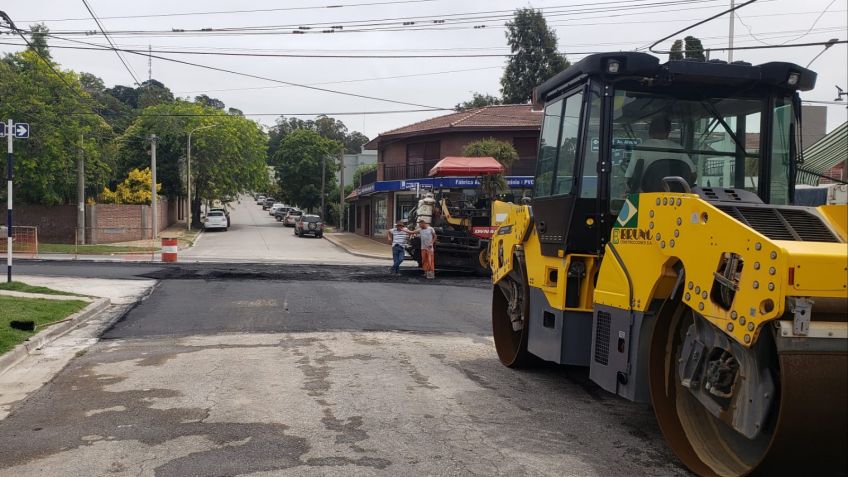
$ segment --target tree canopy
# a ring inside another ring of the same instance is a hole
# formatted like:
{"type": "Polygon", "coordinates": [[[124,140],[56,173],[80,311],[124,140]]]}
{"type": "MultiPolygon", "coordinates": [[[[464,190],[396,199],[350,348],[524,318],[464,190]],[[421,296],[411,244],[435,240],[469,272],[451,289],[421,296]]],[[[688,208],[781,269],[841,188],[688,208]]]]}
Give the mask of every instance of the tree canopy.
{"type": "Polygon", "coordinates": [[[276,152],[274,158],[278,180],[282,193],[283,200],[292,205],[302,207],[311,210],[320,205],[321,201],[321,178],[322,160],[325,160],[325,194],[336,188],[335,172],[338,168],[336,159],[344,150],[343,144],[336,140],[329,139],[310,129],[298,129],[286,135],[276,152]]]}
{"type": "MultiPolygon", "coordinates": [[[[463,148],[463,155],[466,157],[493,157],[506,169],[510,167],[514,161],[518,159],[518,154],[514,147],[510,143],[492,138],[488,138],[470,143],[463,148]]],[[[508,190],[508,186],[503,174],[494,174],[481,177],[481,188],[488,197],[492,198],[508,190]]]]}
{"type": "Polygon", "coordinates": [[[294,131],[304,129],[314,131],[326,139],[334,140],[343,144],[345,153],[350,154],[357,154],[361,152],[361,147],[369,141],[368,137],[357,131],[349,132],[348,128],[342,121],[322,115],[314,120],[304,120],[294,117],[287,118],[283,116],[277,119],[276,125],[269,130],[269,144],[268,153],[269,163],[273,163],[276,153],[284,139],[294,131]]]}
{"type": "Polygon", "coordinates": [[[241,116],[233,115],[219,109],[181,100],[146,108],[133,122],[119,139],[118,162],[118,172],[125,175],[129,170],[147,166],[150,162],[150,134],[157,134],[157,179],[162,181],[162,192],[169,196],[185,194],[186,174],[187,135],[189,131],[204,126],[214,126],[192,134],[192,178],[195,217],[199,217],[200,200],[230,198],[247,191],[263,189],[267,184],[267,171],[265,161],[267,138],[258,124],[241,116]]]}
{"type": "Polygon", "coordinates": [[[492,105],[499,105],[503,103],[501,99],[493,95],[480,93],[476,91],[472,93],[472,99],[456,104],[454,108],[456,111],[460,111],[492,105]]]}
{"type": "MultiPolygon", "coordinates": [[[[0,84],[4,85],[0,104],[0,117],[31,124],[30,139],[15,141],[15,185],[16,197],[23,202],[51,205],[71,202],[76,198],[77,160],[81,154],[85,159],[86,180],[97,191],[110,181],[114,156],[109,142],[113,137],[112,128],[98,115],[93,113],[98,104],[84,89],[78,74],[63,70],[45,55],[57,73],[53,72],[45,61],[34,50],[28,49],[22,52],[6,56],[0,63],[0,84]]],[[[38,48],[46,48],[46,43],[33,43],[38,48]]],[[[0,195],[5,199],[6,191],[4,187],[0,195]]]]}
{"type": "Polygon", "coordinates": [[[557,47],[557,35],[549,28],[541,11],[530,8],[516,9],[514,17],[507,25],[506,37],[513,55],[508,59],[506,68],[501,79],[501,90],[503,102],[507,104],[525,103],[531,100],[533,89],[546,80],[570,65],[565,56],[559,53],[557,47]]]}
{"type": "Polygon", "coordinates": [[[688,36],[681,40],[675,40],[670,50],[669,57],[670,60],[676,60],[691,59],[705,61],[706,59],[704,49],[701,40],[692,36],[688,36]]]}

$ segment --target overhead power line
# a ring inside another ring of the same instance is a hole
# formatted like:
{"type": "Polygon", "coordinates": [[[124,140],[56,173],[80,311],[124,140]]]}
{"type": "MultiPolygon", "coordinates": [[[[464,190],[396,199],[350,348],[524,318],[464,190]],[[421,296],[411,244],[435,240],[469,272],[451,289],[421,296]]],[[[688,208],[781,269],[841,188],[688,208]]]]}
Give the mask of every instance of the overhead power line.
{"type": "MultiPolygon", "coordinates": [[[[164,61],[176,63],[199,68],[231,74],[244,77],[248,77],[312,90],[358,98],[430,109],[435,110],[444,110],[445,108],[404,101],[395,100],[360,94],[341,91],[298,83],[276,79],[248,73],[207,65],[155,55],[144,52],[140,52],[122,49],[117,50],[136,55],[154,58],[164,61]]],[[[51,34],[47,34],[48,36],[71,42],[97,46],[97,45],[82,41],[64,38],[51,34]]],[[[103,50],[102,46],[95,49],[103,50]]]]}
{"type": "Polygon", "coordinates": [[[136,85],[140,86],[140,82],[135,73],[130,67],[121,55],[118,50],[115,43],[111,39],[95,13],[86,0],[82,0],[82,2],[94,21],[109,44],[111,45],[112,49],[118,57],[121,62],[133,79],[136,85]]]}
{"type": "MultiPolygon", "coordinates": [[[[310,23],[298,23],[271,25],[260,25],[194,29],[180,28],[173,28],[169,30],[117,30],[108,32],[114,35],[134,35],[139,36],[168,34],[197,35],[214,35],[240,33],[281,34],[277,30],[295,30],[301,34],[328,31],[342,32],[351,28],[394,28],[401,27],[412,30],[433,25],[451,25],[513,19],[514,10],[491,10],[485,11],[370,19],[366,20],[341,20],[310,23]]],[[[553,6],[542,9],[546,17],[585,15],[591,13],[601,13],[638,10],[649,8],[666,8],[670,6],[715,3],[723,0],[614,0],[612,1],[553,6]]],[[[89,30],[67,30],[54,33],[65,35],[91,35],[89,30]]]]}
{"type": "MultiPolygon", "coordinates": [[[[186,16],[202,16],[226,14],[265,13],[284,11],[310,10],[327,9],[335,9],[352,7],[375,6],[379,6],[399,4],[429,3],[441,0],[393,0],[381,2],[371,2],[344,4],[332,4],[317,6],[287,7],[264,9],[231,10],[225,11],[205,11],[151,14],[112,16],[100,17],[103,19],[124,19],[147,18],[169,17],[186,16]]],[[[89,18],[59,18],[57,19],[23,20],[21,22],[54,22],[77,21],[87,20],[89,18]]]]}

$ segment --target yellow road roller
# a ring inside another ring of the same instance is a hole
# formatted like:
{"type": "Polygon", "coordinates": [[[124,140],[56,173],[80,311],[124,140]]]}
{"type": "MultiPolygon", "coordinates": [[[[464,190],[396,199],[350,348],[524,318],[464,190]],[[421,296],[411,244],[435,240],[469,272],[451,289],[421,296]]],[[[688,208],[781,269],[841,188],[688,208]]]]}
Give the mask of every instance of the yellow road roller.
{"type": "Polygon", "coordinates": [[[505,366],[520,368],[538,360],[588,367],[590,378],[602,388],[631,401],[650,403],[669,446],[689,469],[702,476],[785,475],[846,475],[848,440],[848,205],[794,206],[795,178],[802,165],[800,92],[814,88],[816,73],[791,63],[773,62],[763,64],[681,61],[662,63],[654,56],[637,52],[592,54],[538,86],[533,99],[544,109],[533,197],[520,203],[495,202],[492,212],[493,235],[488,256],[493,274],[492,324],[497,355],[505,366]]]}

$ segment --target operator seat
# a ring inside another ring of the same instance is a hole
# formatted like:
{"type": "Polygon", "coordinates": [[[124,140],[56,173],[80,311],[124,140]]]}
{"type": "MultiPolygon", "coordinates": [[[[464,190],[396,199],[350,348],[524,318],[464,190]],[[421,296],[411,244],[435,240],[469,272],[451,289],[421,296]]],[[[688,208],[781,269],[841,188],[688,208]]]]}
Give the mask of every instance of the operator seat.
{"type": "Polygon", "coordinates": [[[690,167],[687,162],[677,159],[660,159],[653,162],[644,170],[644,162],[640,159],[634,169],[633,178],[631,178],[631,190],[635,190],[639,192],[664,192],[663,181],[664,177],[678,176],[684,178],[691,187],[693,180],[693,175],[690,167]]]}

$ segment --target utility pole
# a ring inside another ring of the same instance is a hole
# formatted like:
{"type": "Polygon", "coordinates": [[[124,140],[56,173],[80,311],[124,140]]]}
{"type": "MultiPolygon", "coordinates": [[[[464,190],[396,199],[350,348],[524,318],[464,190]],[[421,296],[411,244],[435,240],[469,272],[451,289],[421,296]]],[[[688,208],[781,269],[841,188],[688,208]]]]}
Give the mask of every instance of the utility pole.
{"type": "Polygon", "coordinates": [[[325,174],[326,160],[326,156],[322,156],[322,160],[321,185],[321,211],[319,215],[322,217],[322,221],[326,219],[325,212],[325,174]]]}
{"type": "Polygon", "coordinates": [[[155,240],[158,234],[158,222],[157,189],[156,185],[157,181],[156,166],[156,150],[158,137],[154,134],[151,134],[150,138],[151,142],[151,159],[152,191],[151,202],[152,232],[151,237],[155,240]]]}
{"type": "Polygon", "coordinates": [[[8,119],[8,124],[6,129],[7,133],[7,218],[6,222],[7,230],[7,282],[12,282],[13,238],[13,137],[14,135],[13,130],[14,124],[12,119],[8,119]]]}
{"type": "MultiPolygon", "coordinates": [[[[728,48],[729,46],[728,55],[728,64],[733,62],[734,35],[735,11],[731,11],[729,16],[729,31],[728,48]]],[[[735,8],[735,0],[731,0],[730,3],[731,10],[735,8]]]]}
{"type": "Polygon", "coordinates": [[[77,222],[77,238],[79,244],[86,244],[85,233],[85,195],[84,148],[84,137],[83,133],[80,133],[80,142],[77,169],[77,191],[78,199],[77,222]]]}
{"type": "Polygon", "coordinates": [[[344,195],[345,185],[345,178],[344,174],[345,170],[344,157],[344,151],[341,151],[339,156],[340,160],[340,169],[339,192],[339,231],[344,231],[345,207],[344,195]]]}

